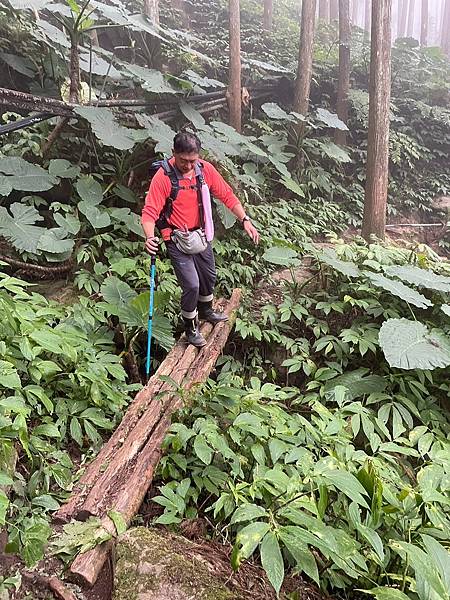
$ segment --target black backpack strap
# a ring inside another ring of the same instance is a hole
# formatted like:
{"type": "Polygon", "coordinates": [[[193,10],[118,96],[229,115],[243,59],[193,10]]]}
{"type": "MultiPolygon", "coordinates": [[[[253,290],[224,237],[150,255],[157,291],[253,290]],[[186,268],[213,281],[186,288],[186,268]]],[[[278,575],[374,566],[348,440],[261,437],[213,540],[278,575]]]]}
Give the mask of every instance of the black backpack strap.
{"type": "Polygon", "coordinates": [[[199,160],[195,166],[196,183],[197,193],[198,208],[199,206],[200,224],[203,229],[205,226],[204,209],[203,204],[202,191],[202,187],[205,183],[203,171],[203,165],[199,160]]]}
{"type": "Polygon", "coordinates": [[[161,231],[163,229],[172,228],[169,222],[169,219],[173,211],[173,203],[176,199],[180,188],[178,177],[176,171],[172,166],[167,159],[160,162],[160,167],[164,170],[165,175],[169,177],[171,185],[171,190],[169,195],[165,202],[164,206],[156,223],[157,228],[161,231]]]}

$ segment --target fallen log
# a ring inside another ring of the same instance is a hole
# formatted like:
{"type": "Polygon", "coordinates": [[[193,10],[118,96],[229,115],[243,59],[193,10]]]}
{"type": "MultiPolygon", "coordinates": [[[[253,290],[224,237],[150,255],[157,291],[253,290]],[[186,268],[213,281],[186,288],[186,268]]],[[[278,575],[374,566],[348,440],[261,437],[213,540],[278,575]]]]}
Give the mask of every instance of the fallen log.
{"type": "MultiPolygon", "coordinates": [[[[101,474],[102,486],[101,494],[97,492],[97,485],[93,487],[80,512],[85,516],[95,514],[102,518],[102,524],[113,536],[115,532],[113,524],[107,515],[108,510],[120,512],[128,527],[139,508],[152,481],[154,472],[161,456],[161,446],[171,422],[172,414],[183,404],[183,397],[176,391],[169,391],[163,401],[158,397],[153,399],[145,415],[157,416],[149,435],[144,431],[140,421],[130,434],[130,441],[127,440],[127,451],[120,454],[126,464],[120,465],[114,459],[114,468],[120,471],[120,479],[116,477],[112,468],[108,470],[110,483],[101,474]],[[136,430],[144,436],[144,443],[138,442],[136,430]],[[127,452],[134,453],[131,462],[127,452]],[[98,506],[93,506],[94,499],[98,502],[98,506]]],[[[180,373],[185,372],[181,383],[184,390],[191,389],[193,385],[206,381],[213,366],[222,351],[235,320],[237,310],[241,297],[241,290],[234,290],[231,299],[224,309],[230,320],[216,325],[209,337],[207,344],[200,352],[192,346],[188,347],[185,354],[194,354],[194,360],[190,362],[191,368],[180,365],[172,371],[174,378],[178,377],[175,373],[178,367],[180,373]],[[189,380],[190,375],[194,377],[194,381],[189,380]]],[[[110,540],[75,558],[69,570],[69,576],[81,585],[92,586],[95,582],[114,542],[110,540]]]]}
{"type": "MultiPolygon", "coordinates": [[[[89,464],[76,486],[69,500],[54,514],[53,519],[55,523],[66,523],[76,516],[78,517],[83,503],[98,478],[98,473],[107,468],[115,454],[119,451],[128,435],[136,425],[140,418],[156,395],[171,388],[170,384],[164,382],[161,377],[170,376],[173,370],[177,366],[178,378],[185,374],[179,368],[179,364],[187,348],[184,336],[182,336],[169,353],[156,372],[151,378],[146,386],[138,393],[126,412],[121,422],[107,443],[100,451],[94,460],[89,464]]],[[[206,339],[213,328],[209,323],[204,323],[201,328],[202,334],[206,339]]],[[[189,358],[194,359],[196,355],[194,349],[188,353],[189,358]]],[[[182,383],[180,379],[177,383],[182,383]]]]}

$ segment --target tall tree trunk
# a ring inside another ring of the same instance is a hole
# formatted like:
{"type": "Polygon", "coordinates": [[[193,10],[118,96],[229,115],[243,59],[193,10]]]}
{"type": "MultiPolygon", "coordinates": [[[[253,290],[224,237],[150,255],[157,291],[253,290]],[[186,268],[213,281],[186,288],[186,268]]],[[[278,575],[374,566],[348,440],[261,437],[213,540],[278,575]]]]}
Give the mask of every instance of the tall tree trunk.
{"type": "Polygon", "coordinates": [[[386,211],[388,186],[389,152],[389,127],[390,105],[391,75],[391,0],[376,0],[372,5],[371,55],[370,68],[369,107],[369,121],[365,201],[362,234],[368,241],[372,233],[383,240],[385,235],[386,211]]]}
{"type": "Polygon", "coordinates": [[[428,4],[428,0],[422,0],[421,7],[421,24],[420,45],[423,47],[428,45],[428,8],[429,8],[428,4]]]}
{"type": "MultiPolygon", "coordinates": [[[[162,65],[161,48],[161,44],[159,38],[149,35],[147,37],[149,41],[148,43],[149,59],[149,66],[158,69],[160,69],[162,65]]],[[[159,28],[159,0],[144,0],[144,14],[155,28],[159,28]]]]}
{"type": "Polygon", "coordinates": [[[331,22],[338,19],[338,0],[330,0],[330,22],[331,22]]]}
{"type": "Polygon", "coordinates": [[[352,0],[352,13],[351,22],[352,26],[356,26],[358,23],[358,16],[359,10],[358,12],[359,5],[358,0],[352,0]]]}
{"type": "Polygon", "coordinates": [[[406,26],[408,11],[408,0],[399,0],[398,15],[398,37],[401,38],[405,37],[406,33],[406,26]]]}
{"type": "MultiPolygon", "coordinates": [[[[310,88],[312,72],[313,49],[316,0],[303,0],[301,22],[300,42],[299,49],[297,75],[295,85],[294,103],[293,110],[305,116],[308,113],[310,88]]],[[[304,126],[302,122],[296,129],[297,133],[300,137],[304,135],[304,126]]]]}
{"type": "Polygon", "coordinates": [[[189,15],[187,12],[186,7],[185,0],[172,0],[172,1],[174,8],[178,10],[180,14],[181,18],[181,24],[184,29],[190,29],[190,20],[189,15]]]}
{"type": "Polygon", "coordinates": [[[371,17],[371,0],[365,0],[365,13],[364,28],[368,35],[369,33],[370,35],[371,17]]]}
{"type": "Polygon", "coordinates": [[[415,0],[409,0],[408,22],[407,29],[407,37],[413,37],[414,35],[414,30],[415,4],[415,0]]]}
{"type": "MultiPolygon", "coordinates": [[[[348,120],[348,98],[350,75],[350,38],[351,34],[350,25],[350,11],[349,0],[339,0],[339,72],[337,102],[337,115],[346,125],[348,120]]],[[[346,145],[346,131],[335,129],[335,140],[337,144],[346,145]]]]}
{"type": "Polygon", "coordinates": [[[442,23],[441,32],[441,46],[444,53],[450,56],[450,0],[445,0],[445,3],[443,9],[442,23]]]}
{"type": "Polygon", "coordinates": [[[272,32],[273,18],[273,0],[264,0],[263,26],[264,31],[268,32],[272,32]]]}
{"type": "Polygon", "coordinates": [[[329,13],[328,6],[328,0],[319,0],[319,20],[327,20],[328,18],[329,13]]]}
{"type": "Polygon", "coordinates": [[[241,131],[242,122],[241,101],[241,71],[240,36],[240,4],[239,0],[229,0],[229,79],[228,96],[230,119],[230,123],[237,131],[241,131]]]}

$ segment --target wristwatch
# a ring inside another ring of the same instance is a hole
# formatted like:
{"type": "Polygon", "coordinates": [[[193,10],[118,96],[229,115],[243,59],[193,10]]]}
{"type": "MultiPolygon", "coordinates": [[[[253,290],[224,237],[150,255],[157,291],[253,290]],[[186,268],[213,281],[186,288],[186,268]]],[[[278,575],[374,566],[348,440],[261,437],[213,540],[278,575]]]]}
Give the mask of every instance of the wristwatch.
{"type": "Polygon", "coordinates": [[[243,226],[245,222],[250,222],[250,217],[247,215],[245,215],[241,221],[241,223],[243,226]]]}

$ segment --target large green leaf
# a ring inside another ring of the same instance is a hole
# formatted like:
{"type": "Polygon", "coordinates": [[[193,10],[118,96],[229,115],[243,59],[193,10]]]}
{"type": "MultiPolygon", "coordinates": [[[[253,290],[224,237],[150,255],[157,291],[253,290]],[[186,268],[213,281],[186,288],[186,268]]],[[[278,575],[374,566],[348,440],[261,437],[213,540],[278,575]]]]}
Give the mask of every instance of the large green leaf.
{"type": "Polygon", "coordinates": [[[440,276],[431,271],[414,266],[392,266],[387,268],[386,273],[390,276],[397,277],[411,284],[430,289],[446,292],[450,292],[450,277],[440,276]]]}
{"type": "Polygon", "coordinates": [[[86,119],[91,125],[92,130],[98,139],[105,145],[114,147],[119,150],[130,150],[136,143],[135,137],[133,131],[117,123],[114,114],[110,109],[102,107],[78,107],[73,110],[82,117],[86,119]]]}
{"type": "Polygon", "coordinates": [[[263,259],[270,263],[284,266],[288,267],[292,266],[296,266],[299,264],[298,253],[294,250],[290,248],[274,246],[267,249],[263,255],[263,259]]]}
{"type": "Polygon", "coordinates": [[[368,271],[364,271],[364,275],[370,280],[373,285],[384,289],[408,303],[420,308],[427,308],[433,305],[430,300],[415,290],[396,280],[390,279],[381,274],[368,271]]]}
{"type": "Polygon", "coordinates": [[[232,212],[221,202],[214,199],[215,207],[216,205],[217,212],[223,225],[226,229],[230,229],[236,222],[236,218],[232,212]]]}
{"type": "Polygon", "coordinates": [[[59,254],[70,253],[73,249],[75,241],[66,237],[67,233],[63,228],[55,228],[44,231],[41,236],[38,245],[38,249],[52,254],[59,254]]]}
{"type": "Polygon", "coordinates": [[[114,276],[107,277],[101,287],[101,293],[105,301],[116,306],[126,306],[129,302],[131,300],[137,296],[136,292],[125,282],[114,276]]]}
{"type": "Polygon", "coordinates": [[[155,147],[156,152],[168,155],[172,154],[173,142],[175,131],[171,129],[171,127],[162,121],[155,117],[142,114],[136,114],[136,117],[139,124],[146,129],[146,132],[149,138],[157,143],[155,147]]]}
{"type": "Polygon", "coordinates": [[[100,209],[96,206],[94,206],[85,201],[80,201],[78,204],[78,208],[81,213],[84,214],[94,229],[101,229],[107,227],[111,224],[111,220],[109,215],[105,208],[100,209]]]}
{"type": "Polygon", "coordinates": [[[261,108],[266,115],[270,118],[276,120],[291,121],[295,121],[295,118],[282,109],[278,104],[272,102],[266,103],[261,106],[261,108]]]}
{"type": "Polygon", "coordinates": [[[26,77],[33,78],[35,75],[35,70],[36,68],[32,62],[28,59],[18,55],[0,52],[0,58],[9,66],[16,71],[26,76],[26,77]]]}
{"type": "Polygon", "coordinates": [[[288,189],[293,192],[300,197],[303,198],[305,197],[305,192],[303,188],[291,177],[287,177],[285,176],[280,179],[280,183],[281,183],[288,189]]]}
{"type": "Polygon", "coordinates": [[[450,365],[450,340],[439,330],[434,329],[430,333],[426,326],[420,322],[403,319],[389,319],[382,325],[379,336],[379,343],[390,366],[408,370],[413,369],[429,369],[442,368],[450,365]]]}
{"type": "Polygon", "coordinates": [[[327,126],[334,129],[344,130],[348,130],[347,125],[335,114],[327,110],[322,108],[318,108],[317,112],[317,116],[318,120],[322,122],[327,126]]]}
{"type": "Polygon", "coordinates": [[[30,163],[20,157],[8,157],[0,159],[0,172],[7,176],[6,181],[13,189],[23,191],[33,191],[35,192],[48,190],[58,183],[58,180],[41,167],[30,163]]]}
{"type": "Polygon", "coordinates": [[[280,538],[295,561],[295,572],[299,573],[303,572],[318,584],[320,583],[320,579],[316,561],[308,546],[298,534],[301,530],[299,527],[288,526],[284,527],[281,527],[279,532],[280,538]]]}
{"type": "Polygon", "coordinates": [[[340,163],[347,163],[352,162],[350,155],[342,148],[334,143],[330,141],[331,142],[321,143],[319,147],[321,153],[326,155],[327,157],[340,163]]]}
{"type": "Polygon", "coordinates": [[[65,159],[52,159],[49,164],[48,171],[52,176],[56,177],[72,179],[78,177],[81,171],[80,167],[76,165],[65,159]]]}
{"type": "Polygon", "coordinates": [[[324,387],[324,393],[331,394],[337,386],[342,386],[346,388],[346,400],[351,401],[360,397],[374,393],[381,393],[386,389],[387,383],[386,379],[379,375],[367,375],[369,369],[357,369],[357,370],[345,373],[327,382],[324,387]]]}
{"type": "Polygon", "coordinates": [[[273,532],[268,532],[263,539],[260,549],[261,561],[263,567],[271,584],[278,595],[284,578],[284,563],[278,540],[273,532]]]}
{"type": "Polygon", "coordinates": [[[103,198],[103,191],[100,183],[90,175],[82,175],[76,183],[76,188],[77,192],[82,200],[89,204],[93,205],[97,205],[101,203],[103,198]]]}
{"type": "Polygon", "coordinates": [[[409,596],[408,596],[397,588],[387,587],[377,587],[370,590],[365,590],[364,593],[370,594],[376,597],[377,600],[410,600],[409,596]]]}
{"type": "Polygon", "coordinates": [[[22,386],[20,378],[15,367],[9,362],[0,359],[0,386],[5,388],[12,389],[20,389],[22,386]]]}
{"type": "Polygon", "coordinates": [[[140,66],[127,63],[126,67],[129,72],[141,81],[142,88],[151,93],[159,93],[174,94],[179,92],[175,89],[165,80],[163,75],[160,71],[140,66]]]}
{"type": "Polygon", "coordinates": [[[106,60],[93,50],[92,58],[88,52],[80,53],[80,69],[87,73],[91,72],[96,75],[103,76],[109,75],[107,77],[114,80],[118,80],[122,79],[122,74],[111,64],[114,58],[112,54],[108,55],[105,50],[104,52],[109,60],[106,60]]]}
{"type": "Polygon", "coordinates": [[[425,552],[419,547],[411,543],[400,540],[391,542],[389,546],[402,556],[406,555],[409,559],[409,563],[414,570],[416,575],[418,596],[422,600],[427,600],[430,598],[448,599],[449,595],[449,591],[440,575],[440,570],[429,554],[425,552]]]}
{"type": "Polygon", "coordinates": [[[200,129],[204,127],[206,122],[203,116],[191,105],[184,102],[180,102],[180,108],[183,114],[192,124],[195,128],[200,129]]]}
{"type": "Polygon", "coordinates": [[[248,525],[238,532],[231,559],[232,565],[235,570],[239,567],[242,560],[250,557],[270,528],[269,524],[265,522],[255,522],[248,525]]]}
{"type": "Polygon", "coordinates": [[[14,203],[10,206],[11,216],[5,207],[0,207],[0,234],[11,242],[17,250],[35,253],[37,252],[40,238],[45,231],[44,228],[35,226],[36,221],[42,221],[43,219],[34,207],[25,205],[18,203],[14,203]]]}
{"type": "Polygon", "coordinates": [[[351,278],[360,276],[360,272],[357,265],[352,262],[342,260],[338,258],[334,250],[329,248],[325,248],[322,252],[317,254],[317,258],[322,262],[323,262],[330,266],[337,271],[351,278]]]}
{"type": "Polygon", "coordinates": [[[363,497],[366,495],[366,491],[357,478],[350,472],[335,468],[330,468],[326,465],[317,463],[315,473],[322,476],[329,482],[359,505],[369,509],[366,499],[363,497]]]}

